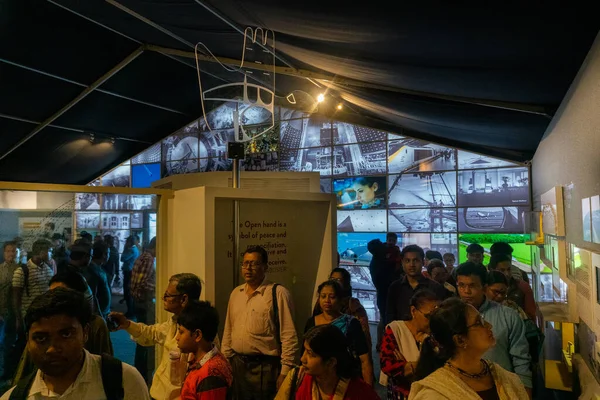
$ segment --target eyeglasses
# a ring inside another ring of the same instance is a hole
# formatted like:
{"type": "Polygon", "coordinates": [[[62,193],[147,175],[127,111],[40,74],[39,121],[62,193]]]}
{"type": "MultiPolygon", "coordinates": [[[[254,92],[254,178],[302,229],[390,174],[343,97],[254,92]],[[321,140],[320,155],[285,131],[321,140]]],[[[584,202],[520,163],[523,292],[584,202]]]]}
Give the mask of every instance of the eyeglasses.
{"type": "Polygon", "coordinates": [[[168,298],[171,298],[183,296],[183,294],[179,294],[171,295],[173,294],[164,293],[162,298],[165,302],[168,298]]]}
{"type": "Polygon", "coordinates": [[[473,327],[484,327],[486,326],[486,322],[482,314],[479,314],[476,320],[476,322],[471,325],[469,325],[468,324],[467,329],[469,329],[473,327]]]}
{"type": "Polygon", "coordinates": [[[262,267],[262,263],[252,262],[243,262],[242,265],[242,269],[251,270],[257,270],[261,265],[262,267]]]}
{"type": "Polygon", "coordinates": [[[432,313],[430,313],[426,314],[422,312],[422,311],[417,308],[415,309],[422,314],[427,320],[430,320],[431,316],[432,313]]]}

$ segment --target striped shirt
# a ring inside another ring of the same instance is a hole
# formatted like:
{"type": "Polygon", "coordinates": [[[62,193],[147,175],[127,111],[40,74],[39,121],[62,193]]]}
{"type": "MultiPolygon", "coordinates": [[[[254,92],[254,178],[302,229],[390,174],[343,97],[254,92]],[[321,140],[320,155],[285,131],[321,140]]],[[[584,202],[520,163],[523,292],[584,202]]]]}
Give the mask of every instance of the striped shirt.
{"type": "Polygon", "coordinates": [[[132,272],[130,287],[133,299],[137,301],[148,300],[154,299],[156,277],[155,268],[155,258],[150,252],[145,252],[135,261],[132,272]]]}
{"type": "Polygon", "coordinates": [[[51,267],[44,263],[39,266],[29,260],[27,266],[29,271],[28,282],[28,291],[24,289],[25,287],[25,278],[23,270],[21,266],[16,269],[13,275],[12,284],[14,288],[23,288],[21,304],[21,310],[22,316],[24,316],[33,299],[49,290],[49,282],[53,275],[53,271],[51,267]]]}

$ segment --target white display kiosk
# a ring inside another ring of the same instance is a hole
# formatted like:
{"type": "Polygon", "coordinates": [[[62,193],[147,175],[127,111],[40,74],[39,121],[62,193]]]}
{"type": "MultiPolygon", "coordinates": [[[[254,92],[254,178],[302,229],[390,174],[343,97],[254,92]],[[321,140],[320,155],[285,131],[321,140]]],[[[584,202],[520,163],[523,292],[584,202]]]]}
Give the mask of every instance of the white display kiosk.
{"type": "MultiPolygon", "coordinates": [[[[296,326],[300,334],[314,304],[318,284],[327,279],[331,270],[336,264],[336,207],[333,195],[304,191],[275,191],[264,189],[252,189],[200,186],[177,190],[178,184],[170,185],[175,192],[172,198],[161,201],[159,212],[168,212],[166,218],[160,218],[169,225],[158,228],[167,236],[165,244],[166,251],[163,268],[158,271],[157,292],[165,289],[170,275],[183,272],[193,272],[203,280],[202,298],[215,304],[221,317],[221,330],[225,317],[229,295],[234,287],[242,283],[233,272],[241,268],[234,260],[234,201],[239,203],[239,253],[243,252],[249,245],[262,245],[269,253],[268,278],[283,285],[290,290],[294,300],[296,326]]],[[[310,173],[310,181],[319,180],[319,173],[310,173]]],[[[161,321],[166,319],[166,313],[157,310],[161,321]]],[[[165,183],[162,179],[157,184],[165,188],[165,183]]],[[[273,176],[280,173],[267,173],[273,176]]],[[[242,173],[242,180],[247,173],[242,173]]]]}

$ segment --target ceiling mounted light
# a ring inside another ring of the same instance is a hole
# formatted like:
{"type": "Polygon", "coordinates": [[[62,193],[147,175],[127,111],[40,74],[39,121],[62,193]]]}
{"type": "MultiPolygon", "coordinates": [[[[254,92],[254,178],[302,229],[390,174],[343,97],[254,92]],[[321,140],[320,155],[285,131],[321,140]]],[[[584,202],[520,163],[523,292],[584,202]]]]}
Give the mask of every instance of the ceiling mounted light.
{"type": "Polygon", "coordinates": [[[337,110],[342,110],[343,108],[343,107],[342,103],[341,103],[337,105],[337,110]]]}
{"type": "Polygon", "coordinates": [[[320,93],[317,97],[317,102],[320,103],[324,101],[325,97],[326,96],[322,93],[320,93]]]}

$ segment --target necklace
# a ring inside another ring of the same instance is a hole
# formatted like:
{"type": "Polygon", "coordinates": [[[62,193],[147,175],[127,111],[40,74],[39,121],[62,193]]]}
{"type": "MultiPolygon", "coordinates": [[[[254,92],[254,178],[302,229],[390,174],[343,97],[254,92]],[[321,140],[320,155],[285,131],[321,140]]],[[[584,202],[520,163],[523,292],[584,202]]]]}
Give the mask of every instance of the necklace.
{"type": "Polygon", "coordinates": [[[456,370],[458,373],[469,378],[474,379],[480,379],[488,375],[489,371],[489,366],[485,361],[481,360],[482,368],[481,372],[477,374],[471,374],[456,366],[447,361],[445,365],[452,369],[456,370]]]}

